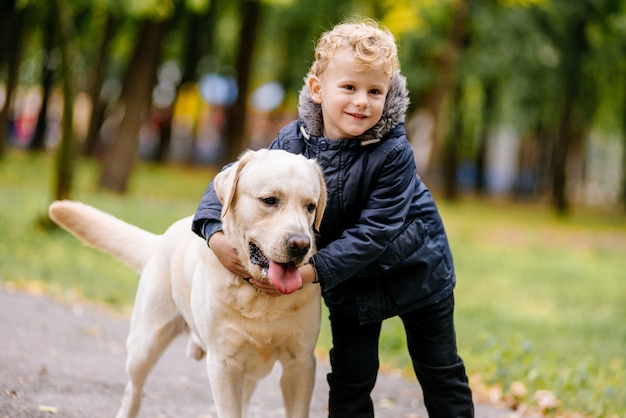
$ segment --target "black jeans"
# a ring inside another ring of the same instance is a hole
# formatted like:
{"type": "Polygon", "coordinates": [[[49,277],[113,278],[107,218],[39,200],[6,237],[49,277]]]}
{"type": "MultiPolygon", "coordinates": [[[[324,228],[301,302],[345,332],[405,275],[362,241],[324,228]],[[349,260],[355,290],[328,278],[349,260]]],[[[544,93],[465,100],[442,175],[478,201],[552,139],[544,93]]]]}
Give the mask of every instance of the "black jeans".
{"type": "MultiPolygon", "coordinates": [[[[416,376],[422,388],[425,405],[431,418],[450,418],[473,417],[474,412],[471,392],[463,363],[457,352],[456,337],[453,320],[454,306],[454,297],[452,295],[439,303],[401,315],[407,337],[407,344],[416,376]]],[[[370,395],[376,381],[379,364],[378,350],[381,327],[382,323],[359,325],[358,318],[330,309],[330,320],[334,347],[329,351],[332,370],[327,377],[330,388],[329,403],[329,418],[369,418],[374,416],[373,405],[370,395]]]]}

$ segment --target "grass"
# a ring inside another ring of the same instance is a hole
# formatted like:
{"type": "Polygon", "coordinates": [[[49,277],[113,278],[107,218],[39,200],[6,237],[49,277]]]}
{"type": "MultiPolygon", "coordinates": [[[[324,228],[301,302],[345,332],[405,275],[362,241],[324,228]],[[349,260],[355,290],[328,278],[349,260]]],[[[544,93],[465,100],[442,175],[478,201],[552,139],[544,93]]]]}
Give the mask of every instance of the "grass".
{"type": "MultiPolygon", "coordinates": [[[[626,290],[624,283],[626,267],[626,216],[606,211],[577,210],[567,219],[557,219],[548,207],[526,203],[497,203],[469,199],[455,203],[439,202],[454,254],[458,279],[456,321],[460,353],[464,359],[476,393],[481,387],[500,388],[506,398],[511,383],[521,381],[529,392],[520,402],[533,408],[533,394],[540,389],[550,390],[561,402],[557,415],[573,411],[593,417],[626,417],[626,290]]],[[[64,231],[44,229],[38,220],[44,218],[51,199],[52,163],[51,157],[11,151],[0,163],[0,280],[16,287],[45,292],[65,300],[85,298],[107,304],[126,313],[132,305],[137,282],[136,274],[106,255],[85,247],[64,231]]],[[[84,201],[153,232],[162,231],[174,220],[192,213],[215,170],[175,166],[163,167],[143,163],[137,167],[127,194],[123,196],[98,191],[95,187],[98,171],[96,163],[81,161],[77,167],[73,198],[84,201]]],[[[385,322],[381,344],[381,358],[386,367],[412,374],[400,322],[394,319],[385,322]]],[[[324,314],[319,344],[320,352],[325,352],[330,345],[328,324],[324,314]]]]}
{"type": "Polygon", "coordinates": [[[445,207],[444,215],[449,230],[459,276],[457,322],[460,346],[471,370],[489,383],[497,383],[506,388],[515,380],[525,382],[531,394],[540,389],[552,390],[567,409],[595,416],[626,416],[626,374],[625,370],[626,326],[621,318],[626,318],[626,294],[623,281],[625,277],[626,224],[625,217],[603,213],[579,213],[566,220],[556,219],[549,209],[523,206],[493,206],[485,208],[463,206],[445,207]]]}
{"type": "MultiPolygon", "coordinates": [[[[52,199],[52,157],[41,155],[31,155],[20,152],[11,152],[0,164],[0,279],[13,285],[46,292],[63,299],[82,298],[104,302],[119,310],[128,310],[132,305],[138,278],[133,271],[115,261],[109,256],[83,246],[74,237],[59,229],[50,230],[43,227],[41,220],[47,218],[47,208],[52,199]]],[[[163,232],[173,220],[193,214],[208,182],[214,174],[213,169],[197,169],[173,166],[165,168],[147,164],[138,165],[129,188],[130,192],[125,196],[99,191],[96,187],[98,168],[94,162],[81,161],[76,169],[73,199],[84,201],[152,232],[163,232]]]]}

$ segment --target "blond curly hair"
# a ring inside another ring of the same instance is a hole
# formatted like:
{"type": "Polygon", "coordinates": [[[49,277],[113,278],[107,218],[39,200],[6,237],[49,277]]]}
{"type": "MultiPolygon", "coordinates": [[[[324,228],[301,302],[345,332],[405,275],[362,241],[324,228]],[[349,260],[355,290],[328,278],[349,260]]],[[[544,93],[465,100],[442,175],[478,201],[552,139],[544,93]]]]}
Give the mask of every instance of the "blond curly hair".
{"type": "Polygon", "coordinates": [[[394,73],[399,70],[399,64],[397,46],[391,32],[385,27],[380,25],[373,19],[354,20],[354,19],[339,24],[322,34],[315,48],[315,59],[309,71],[309,75],[320,77],[325,72],[331,59],[339,52],[348,51],[354,55],[355,71],[364,71],[381,68],[391,79],[394,73]]]}

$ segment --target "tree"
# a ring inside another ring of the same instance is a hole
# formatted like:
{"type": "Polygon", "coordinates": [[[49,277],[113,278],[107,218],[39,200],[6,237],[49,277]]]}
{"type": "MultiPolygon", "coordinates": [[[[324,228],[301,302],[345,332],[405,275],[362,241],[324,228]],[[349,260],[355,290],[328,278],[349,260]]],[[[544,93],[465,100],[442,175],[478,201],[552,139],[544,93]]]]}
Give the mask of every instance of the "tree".
{"type": "MultiPolygon", "coordinates": [[[[623,80],[623,102],[622,106],[623,106],[622,112],[623,116],[623,130],[622,134],[623,138],[622,155],[622,180],[621,184],[622,190],[621,189],[622,203],[623,207],[626,211],[626,80],[623,80]]],[[[624,52],[626,55],[626,45],[624,48],[624,52]]],[[[623,72],[626,74],[626,67],[623,72]]]]}
{"type": "MultiPolygon", "coordinates": [[[[181,13],[182,17],[179,26],[181,25],[183,42],[180,51],[179,57],[182,67],[182,74],[178,83],[175,87],[177,98],[184,86],[188,86],[198,80],[198,68],[202,58],[212,53],[218,9],[215,5],[215,1],[211,1],[208,5],[198,8],[185,8],[181,13]]],[[[166,162],[171,143],[172,125],[172,107],[168,109],[159,109],[160,117],[159,130],[160,128],[159,141],[154,159],[157,162],[166,162]]]]}
{"type": "Polygon", "coordinates": [[[118,105],[123,114],[121,121],[117,129],[117,134],[112,146],[105,159],[98,185],[103,188],[121,193],[126,191],[129,178],[137,157],[138,135],[141,122],[149,108],[151,93],[156,81],[156,71],[159,61],[161,49],[161,43],[167,27],[168,20],[157,20],[150,18],[144,18],[141,24],[132,58],[129,65],[119,104],[118,105]]]}
{"type": "Polygon", "coordinates": [[[56,177],[54,198],[58,200],[69,198],[73,181],[74,152],[75,144],[73,132],[73,114],[74,94],[72,65],[74,61],[75,48],[72,41],[72,26],[67,5],[62,4],[63,0],[55,0],[50,3],[52,15],[58,29],[55,31],[58,41],[60,52],[62,86],[64,99],[63,106],[62,137],[56,160],[56,177]]]}
{"type": "Polygon", "coordinates": [[[111,11],[107,9],[102,12],[103,16],[101,24],[103,31],[97,51],[97,56],[94,65],[90,74],[90,78],[88,92],[92,105],[91,113],[88,126],[87,134],[84,140],[82,151],[82,155],[89,156],[94,154],[99,138],[99,133],[104,117],[107,103],[103,99],[101,94],[105,75],[105,67],[108,59],[110,43],[114,35],[116,24],[116,19],[111,11]]]}
{"type": "Polygon", "coordinates": [[[569,211],[569,203],[566,195],[567,177],[566,173],[568,156],[573,141],[580,140],[582,131],[586,127],[580,126],[581,120],[576,118],[574,114],[576,110],[576,102],[579,98],[582,72],[581,71],[583,58],[588,49],[588,44],[584,34],[588,22],[590,10],[589,3],[580,1],[578,8],[573,10],[564,30],[562,37],[554,36],[555,40],[560,44],[563,57],[561,69],[564,93],[557,139],[555,145],[553,167],[553,199],[556,210],[561,215],[569,211]]]}
{"type": "MultiPolygon", "coordinates": [[[[50,98],[54,84],[55,73],[58,65],[58,59],[54,37],[50,34],[59,33],[65,29],[59,27],[57,31],[55,28],[60,22],[57,10],[51,10],[51,13],[44,13],[46,29],[42,34],[45,51],[44,63],[41,74],[41,84],[43,92],[42,101],[34,133],[30,141],[28,148],[35,151],[42,151],[45,147],[45,135],[47,130],[48,108],[50,98]]],[[[59,35],[59,40],[64,41],[63,37],[59,35]]],[[[54,7],[54,5],[49,5],[46,7],[54,7]]]]}
{"type": "Polygon", "coordinates": [[[567,163],[572,157],[571,149],[580,144],[585,135],[591,128],[593,116],[599,105],[600,99],[597,93],[601,85],[597,72],[586,70],[591,59],[590,28],[595,25],[599,31],[606,31],[608,27],[607,22],[619,8],[619,2],[612,0],[583,0],[576,2],[561,0],[553,0],[546,14],[535,9],[535,15],[544,31],[559,50],[561,58],[557,67],[560,83],[558,87],[562,94],[556,140],[553,156],[552,175],[552,194],[554,207],[559,215],[566,215],[569,211],[570,203],[567,195],[568,183],[567,163]]]}
{"type": "Polygon", "coordinates": [[[17,0],[10,0],[0,3],[0,49],[7,54],[0,54],[0,68],[6,60],[8,77],[7,78],[5,101],[4,105],[0,111],[0,158],[4,153],[8,140],[7,135],[11,113],[12,99],[17,86],[18,80],[19,68],[22,54],[25,35],[24,29],[26,25],[27,15],[27,9],[24,7],[17,7],[17,0]]]}
{"type": "Polygon", "coordinates": [[[463,128],[460,103],[461,99],[461,78],[458,69],[459,56],[466,47],[469,41],[468,23],[468,6],[465,0],[456,0],[453,9],[453,16],[448,39],[448,44],[443,59],[443,68],[441,72],[441,80],[439,86],[438,102],[434,103],[435,109],[434,115],[439,115],[441,121],[434,126],[443,127],[443,122],[447,121],[448,129],[444,129],[441,133],[443,140],[442,160],[444,169],[444,196],[450,200],[458,198],[457,172],[459,160],[459,153],[460,143],[463,137],[463,128]],[[441,115],[442,106],[447,107],[447,114],[441,115]]]}
{"type": "Polygon", "coordinates": [[[250,74],[252,67],[252,60],[255,48],[257,35],[257,30],[261,19],[262,5],[260,0],[240,0],[240,35],[239,44],[236,62],[238,94],[234,104],[226,110],[226,132],[225,137],[226,157],[228,161],[234,161],[247,145],[245,134],[246,119],[247,111],[246,107],[249,89],[250,74]]]}

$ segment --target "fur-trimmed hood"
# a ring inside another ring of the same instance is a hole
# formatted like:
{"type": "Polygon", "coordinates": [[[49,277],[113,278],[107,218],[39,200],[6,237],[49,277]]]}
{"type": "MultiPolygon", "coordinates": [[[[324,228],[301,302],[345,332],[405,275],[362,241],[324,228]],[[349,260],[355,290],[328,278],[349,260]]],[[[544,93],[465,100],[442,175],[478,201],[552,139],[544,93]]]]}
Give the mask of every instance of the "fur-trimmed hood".
{"type": "MultiPolygon", "coordinates": [[[[409,100],[405,77],[398,72],[396,72],[393,77],[380,121],[374,126],[360,136],[361,145],[366,145],[378,142],[397,125],[404,120],[405,114],[409,104],[409,100]]],[[[313,101],[310,94],[305,78],[305,85],[300,91],[298,107],[299,116],[303,121],[306,126],[307,134],[319,137],[323,136],[323,121],[321,105],[313,101]]]]}

